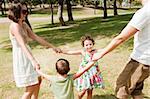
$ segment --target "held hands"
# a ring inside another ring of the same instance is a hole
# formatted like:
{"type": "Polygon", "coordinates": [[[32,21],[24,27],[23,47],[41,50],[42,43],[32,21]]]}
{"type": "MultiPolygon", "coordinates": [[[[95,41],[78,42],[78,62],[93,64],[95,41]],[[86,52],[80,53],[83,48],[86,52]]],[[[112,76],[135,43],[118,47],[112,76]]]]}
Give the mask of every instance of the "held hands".
{"type": "Polygon", "coordinates": [[[62,50],[59,48],[52,48],[54,52],[55,51],[57,53],[62,53],[62,50]]]}
{"type": "Polygon", "coordinates": [[[39,70],[40,69],[40,65],[36,60],[32,60],[32,64],[35,70],[39,70]]]}
{"type": "Polygon", "coordinates": [[[68,52],[65,50],[61,50],[61,53],[66,54],[68,52]]]}
{"type": "Polygon", "coordinates": [[[105,49],[99,49],[98,52],[93,55],[92,60],[95,61],[96,61],[102,58],[106,53],[105,54],[105,49]]]}
{"type": "Polygon", "coordinates": [[[93,61],[96,61],[102,58],[103,56],[102,52],[98,52],[94,54],[92,58],[93,61]]]}

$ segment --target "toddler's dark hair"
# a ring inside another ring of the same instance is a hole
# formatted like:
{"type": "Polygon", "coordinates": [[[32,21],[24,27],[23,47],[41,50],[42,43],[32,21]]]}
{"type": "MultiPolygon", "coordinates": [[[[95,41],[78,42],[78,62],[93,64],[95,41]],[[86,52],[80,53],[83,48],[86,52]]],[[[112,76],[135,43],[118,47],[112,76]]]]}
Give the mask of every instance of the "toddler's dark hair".
{"type": "Polygon", "coordinates": [[[56,65],[56,69],[58,73],[62,75],[67,74],[70,70],[69,63],[66,59],[60,58],[62,59],[57,60],[56,65]]]}
{"type": "Polygon", "coordinates": [[[93,38],[89,35],[84,35],[86,36],[82,36],[81,39],[81,44],[84,48],[84,42],[85,40],[89,40],[92,41],[92,42],[94,46],[95,42],[93,38]]]}

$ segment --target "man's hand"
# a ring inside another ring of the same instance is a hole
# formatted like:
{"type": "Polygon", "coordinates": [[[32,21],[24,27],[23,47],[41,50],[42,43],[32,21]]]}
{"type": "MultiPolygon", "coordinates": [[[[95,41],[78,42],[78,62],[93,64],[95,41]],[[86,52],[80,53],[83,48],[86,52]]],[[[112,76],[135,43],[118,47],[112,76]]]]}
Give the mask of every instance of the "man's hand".
{"type": "Polygon", "coordinates": [[[102,54],[100,53],[95,53],[92,58],[93,61],[96,61],[100,59],[101,57],[102,59],[102,54]]]}

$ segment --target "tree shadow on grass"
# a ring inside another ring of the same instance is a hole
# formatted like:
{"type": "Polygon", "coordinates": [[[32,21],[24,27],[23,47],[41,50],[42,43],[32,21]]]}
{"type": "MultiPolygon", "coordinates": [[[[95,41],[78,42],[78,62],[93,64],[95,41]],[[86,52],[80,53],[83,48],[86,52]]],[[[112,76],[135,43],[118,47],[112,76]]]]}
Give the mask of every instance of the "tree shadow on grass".
{"type": "MultiPolygon", "coordinates": [[[[86,34],[90,34],[94,37],[100,36],[101,37],[111,37],[117,35],[123,29],[130,19],[132,15],[133,14],[127,14],[125,15],[113,16],[106,18],[108,19],[98,18],[90,18],[86,19],[78,20],[71,22],[67,22],[67,26],[59,26],[59,24],[58,23],[54,25],[48,24],[41,24],[35,27],[34,30],[37,31],[36,34],[44,38],[49,42],[55,45],[56,46],[64,45],[64,44],[73,42],[78,41],[80,40],[81,36],[85,35],[86,34]]],[[[33,48],[40,44],[37,44],[39,43],[33,41],[31,44],[32,49],[33,48]]],[[[133,42],[128,42],[131,43],[133,42]]]]}
{"type": "MultiPolygon", "coordinates": [[[[95,95],[91,98],[96,99],[118,99],[115,95],[109,94],[111,95],[95,95]]],[[[144,96],[144,99],[150,99],[150,97],[146,96],[144,96]]]]}
{"type": "Polygon", "coordinates": [[[144,99],[150,99],[150,97],[148,96],[144,96],[144,99]]]}
{"type": "Polygon", "coordinates": [[[114,96],[116,95],[109,94],[111,95],[95,95],[91,98],[96,99],[118,99],[114,96]]]}
{"type": "MultiPolygon", "coordinates": [[[[117,35],[125,26],[128,22],[132,15],[133,14],[126,14],[128,15],[124,15],[108,17],[107,19],[99,18],[94,18],[81,20],[75,21],[71,23],[66,23],[69,25],[67,26],[63,26],[61,27],[57,24],[55,25],[59,27],[53,27],[53,25],[47,24],[40,25],[34,29],[37,31],[39,32],[36,32],[38,35],[43,37],[47,40],[53,44],[58,46],[61,45],[68,43],[74,42],[75,41],[79,41],[81,37],[82,36],[86,34],[90,34],[94,37],[100,36],[103,37],[111,37],[117,35]]],[[[37,44],[35,41],[31,44],[34,48],[37,44]]]]}

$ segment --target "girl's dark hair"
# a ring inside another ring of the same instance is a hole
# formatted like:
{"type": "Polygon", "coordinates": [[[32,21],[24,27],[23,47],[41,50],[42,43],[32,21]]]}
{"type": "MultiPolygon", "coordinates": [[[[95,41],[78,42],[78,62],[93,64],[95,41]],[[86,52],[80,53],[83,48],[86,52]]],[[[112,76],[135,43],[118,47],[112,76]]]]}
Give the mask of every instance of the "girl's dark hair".
{"type": "Polygon", "coordinates": [[[22,11],[21,4],[19,3],[14,3],[10,4],[8,15],[8,18],[14,22],[18,23],[19,20],[21,16],[21,9],[22,11]]]}
{"type": "Polygon", "coordinates": [[[95,42],[93,38],[89,35],[84,35],[86,36],[82,36],[81,39],[81,44],[84,48],[84,42],[85,40],[89,40],[92,41],[92,42],[94,46],[95,42]]]}
{"type": "Polygon", "coordinates": [[[58,73],[62,75],[67,74],[70,70],[69,63],[66,59],[60,58],[62,59],[57,60],[56,65],[56,69],[58,73]]]}

